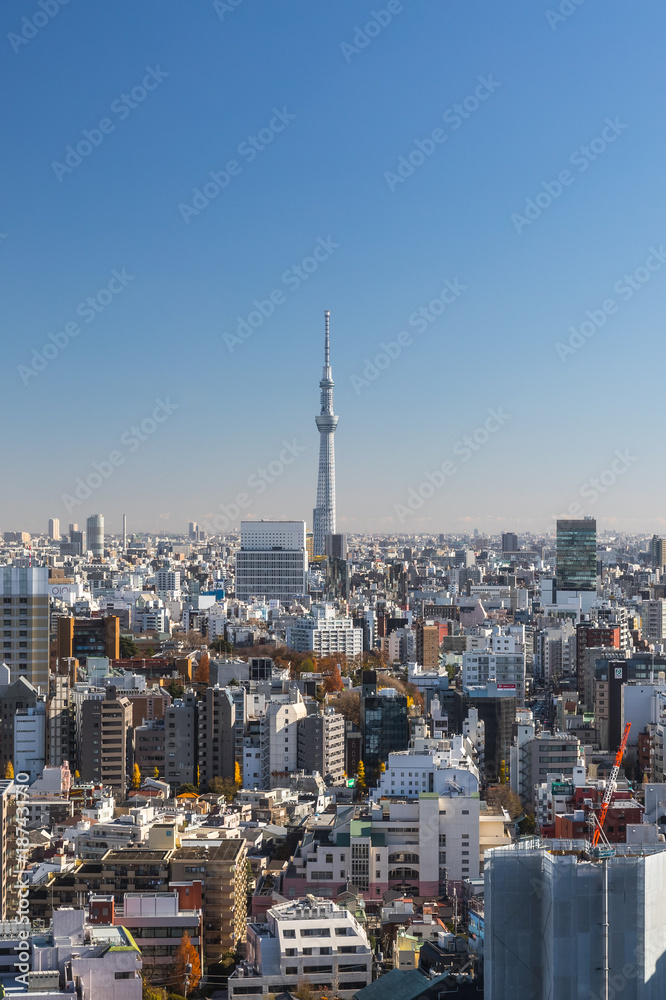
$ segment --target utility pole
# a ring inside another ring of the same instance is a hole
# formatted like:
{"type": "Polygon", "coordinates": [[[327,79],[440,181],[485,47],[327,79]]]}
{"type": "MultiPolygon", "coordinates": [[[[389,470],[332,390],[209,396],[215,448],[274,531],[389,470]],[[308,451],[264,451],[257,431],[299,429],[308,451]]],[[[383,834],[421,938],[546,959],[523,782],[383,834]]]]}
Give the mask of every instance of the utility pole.
{"type": "Polygon", "coordinates": [[[192,970],[192,965],[189,961],[185,967],[185,980],[184,997],[187,998],[188,991],[189,987],[192,970]]]}

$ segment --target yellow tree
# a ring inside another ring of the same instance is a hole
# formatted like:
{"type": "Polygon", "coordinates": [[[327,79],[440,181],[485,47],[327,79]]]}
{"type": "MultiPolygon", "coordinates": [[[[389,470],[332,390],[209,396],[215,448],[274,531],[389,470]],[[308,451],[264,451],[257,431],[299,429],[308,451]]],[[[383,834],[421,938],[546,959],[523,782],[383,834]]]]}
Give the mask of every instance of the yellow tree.
{"type": "Polygon", "coordinates": [[[356,778],[357,780],[357,785],[361,790],[365,790],[367,786],[366,783],[366,779],[364,762],[360,761],[358,765],[356,778]]]}
{"type": "Polygon", "coordinates": [[[195,680],[196,682],[208,684],[209,680],[209,668],[210,660],[208,652],[203,652],[200,657],[195,675],[195,680]]]}
{"type": "Polygon", "coordinates": [[[4,773],[4,779],[13,779],[15,775],[13,764],[11,760],[9,760],[6,765],[4,773]]]}
{"type": "Polygon", "coordinates": [[[242,775],[240,766],[238,761],[236,761],[234,771],[234,782],[239,789],[242,785],[242,775]]]}
{"type": "Polygon", "coordinates": [[[174,956],[173,969],[173,977],[182,993],[189,992],[197,988],[201,978],[201,966],[198,952],[192,943],[189,933],[185,930],[182,935],[180,944],[174,956]],[[187,968],[188,964],[192,966],[188,977],[187,968]]]}
{"type": "Polygon", "coordinates": [[[159,768],[156,766],[155,766],[153,775],[154,779],[159,779],[159,768]]]}
{"type": "Polygon", "coordinates": [[[136,790],[140,789],[141,783],[141,774],[139,766],[136,762],[133,768],[132,785],[132,789],[136,790]]]}

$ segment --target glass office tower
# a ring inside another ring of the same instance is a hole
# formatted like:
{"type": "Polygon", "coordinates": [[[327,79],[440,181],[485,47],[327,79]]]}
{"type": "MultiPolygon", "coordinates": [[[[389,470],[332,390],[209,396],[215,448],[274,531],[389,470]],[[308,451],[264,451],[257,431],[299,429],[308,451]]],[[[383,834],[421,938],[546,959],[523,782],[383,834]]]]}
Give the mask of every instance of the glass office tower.
{"type": "Polygon", "coordinates": [[[596,519],[587,518],[579,520],[557,520],[557,547],[556,588],[558,592],[571,591],[596,591],[597,581],[596,536],[596,519]]]}

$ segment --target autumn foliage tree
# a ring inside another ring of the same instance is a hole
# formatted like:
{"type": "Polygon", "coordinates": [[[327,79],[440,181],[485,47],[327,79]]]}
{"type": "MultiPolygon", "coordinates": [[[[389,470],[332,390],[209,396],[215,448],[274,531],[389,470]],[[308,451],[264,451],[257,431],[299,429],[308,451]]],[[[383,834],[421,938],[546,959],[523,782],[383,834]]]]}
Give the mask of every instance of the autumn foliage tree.
{"type": "Polygon", "coordinates": [[[202,652],[195,675],[195,681],[204,684],[209,684],[209,672],[210,658],[208,652],[202,652]]]}
{"type": "Polygon", "coordinates": [[[175,983],[183,993],[195,990],[198,986],[201,979],[201,965],[198,951],[192,943],[188,931],[183,931],[180,944],[174,956],[172,972],[175,983]],[[187,967],[189,963],[192,967],[188,978],[187,967]]]}
{"type": "Polygon", "coordinates": [[[10,780],[14,778],[15,774],[13,764],[10,759],[5,766],[4,775],[4,779],[10,780]]]}
{"type": "Polygon", "coordinates": [[[238,789],[242,786],[242,775],[240,765],[236,760],[234,768],[234,782],[238,789]]]}
{"type": "Polygon", "coordinates": [[[363,761],[359,761],[356,777],[357,785],[361,790],[365,790],[367,786],[365,770],[365,766],[363,761]]]}
{"type": "Polygon", "coordinates": [[[132,789],[136,790],[140,789],[141,785],[141,774],[139,766],[136,762],[133,768],[132,785],[132,789]]]}
{"type": "Polygon", "coordinates": [[[325,677],[323,684],[324,691],[328,694],[336,693],[343,690],[343,683],[339,667],[335,664],[331,672],[325,677]]]}

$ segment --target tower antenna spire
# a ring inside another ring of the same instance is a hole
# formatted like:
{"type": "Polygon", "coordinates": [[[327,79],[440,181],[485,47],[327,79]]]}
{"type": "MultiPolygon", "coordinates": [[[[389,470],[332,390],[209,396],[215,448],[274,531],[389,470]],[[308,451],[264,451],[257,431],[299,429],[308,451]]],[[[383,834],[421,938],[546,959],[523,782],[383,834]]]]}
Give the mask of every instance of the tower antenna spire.
{"type": "Polygon", "coordinates": [[[324,313],[325,321],[325,359],[324,364],[327,369],[330,365],[330,354],[329,350],[330,346],[330,311],[326,309],[324,313]]]}
{"type": "Polygon", "coordinates": [[[315,418],[320,437],[319,462],[316,505],[313,511],[313,551],[315,556],[325,555],[325,534],[335,533],[336,526],[335,477],[334,436],[339,418],[334,414],[333,401],[334,382],[330,365],[330,311],[325,309],[325,344],[323,373],[320,382],[320,412],[315,418]]]}

